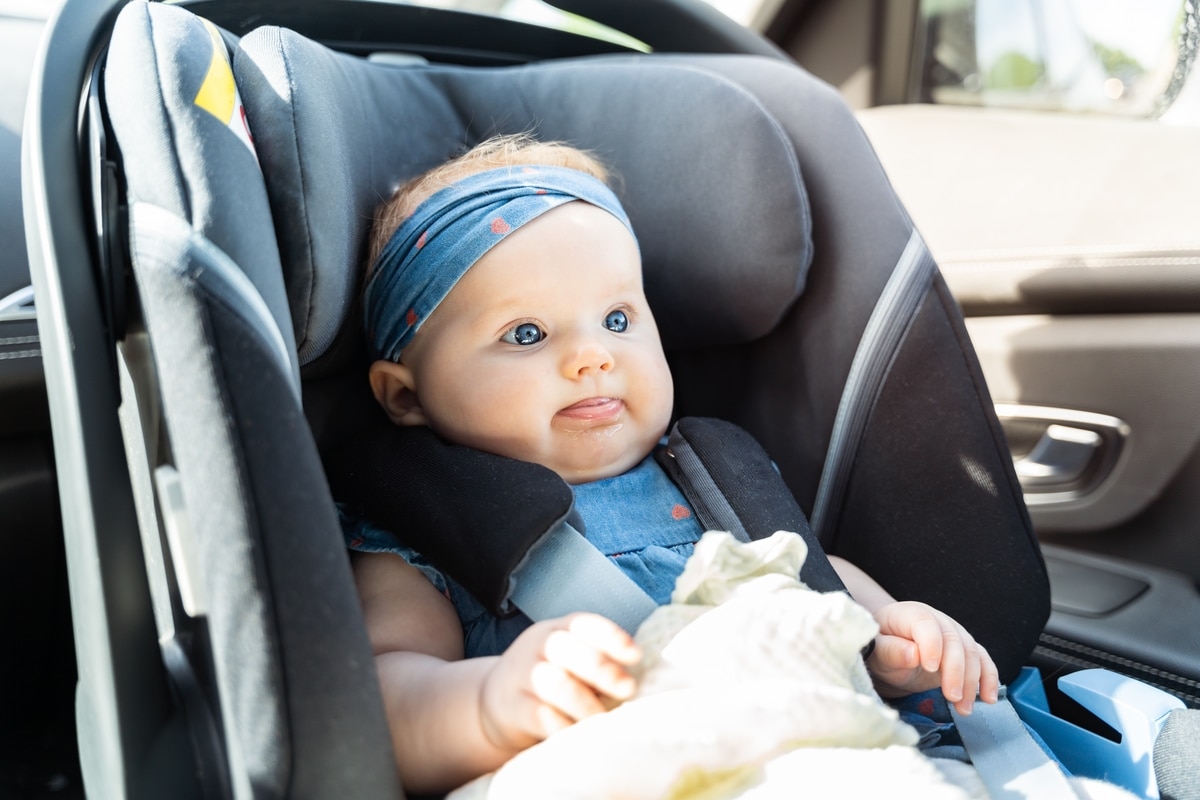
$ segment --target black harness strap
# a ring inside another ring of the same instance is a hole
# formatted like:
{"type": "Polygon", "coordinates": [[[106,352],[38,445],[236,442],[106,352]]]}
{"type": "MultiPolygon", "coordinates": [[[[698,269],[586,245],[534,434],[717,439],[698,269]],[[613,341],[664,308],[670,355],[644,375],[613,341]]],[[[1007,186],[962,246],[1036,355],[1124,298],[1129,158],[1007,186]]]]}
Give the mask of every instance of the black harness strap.
{"type": "Polygon", "coordinates": [[[656,453],[657,459],[690,501],[705,530],[726,530],[743,541],[765,538],[780,530],[795,532],[803,538],[808,547],[809,554],[801,570],[800,579],[809,587],[819,591],[845,591],[845,586],[835,572],[803,512],[769,456],[753,436],[736,424],[713,418],[689,417],[681,419],[671,431],[667,448],[656,453]]]}

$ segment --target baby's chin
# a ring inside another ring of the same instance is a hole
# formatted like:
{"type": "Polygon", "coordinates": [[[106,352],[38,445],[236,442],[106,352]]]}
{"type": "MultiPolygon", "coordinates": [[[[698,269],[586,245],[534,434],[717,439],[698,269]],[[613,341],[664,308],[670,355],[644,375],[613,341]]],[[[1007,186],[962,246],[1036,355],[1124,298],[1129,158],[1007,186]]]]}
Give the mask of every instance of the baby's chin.
{"type": "Polygon", "coordinates": [[[634,468],[647,456],[652,452],[657,440],[647,447],[627,450],[616,457],[608,459],[599,459],[576,465],[547,465],[568,483],[574,485],[593,482],[617,476],[634,468]]]}

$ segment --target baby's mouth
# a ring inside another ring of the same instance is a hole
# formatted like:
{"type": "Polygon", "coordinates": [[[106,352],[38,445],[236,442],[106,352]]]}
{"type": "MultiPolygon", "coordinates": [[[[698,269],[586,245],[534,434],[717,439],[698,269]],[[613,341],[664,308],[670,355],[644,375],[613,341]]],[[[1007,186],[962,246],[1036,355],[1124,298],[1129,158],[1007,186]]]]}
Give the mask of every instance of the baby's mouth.
{"type": "Polygon", "coordinates": [[[602,397],[594,397],[582,400],[564,408],[557,412],[558,416],[568,420],[586,422],[608,422],[617,419],[622,413],[624,409],[624,403],[620,398],[602,397]]]}

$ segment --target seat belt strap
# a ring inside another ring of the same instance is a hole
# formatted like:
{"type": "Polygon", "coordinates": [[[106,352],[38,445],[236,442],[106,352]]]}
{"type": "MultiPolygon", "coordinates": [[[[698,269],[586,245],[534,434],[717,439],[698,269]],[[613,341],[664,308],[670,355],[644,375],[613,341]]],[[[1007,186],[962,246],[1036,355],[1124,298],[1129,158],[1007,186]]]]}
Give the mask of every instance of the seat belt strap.
{"type": "Polygon", "coordinates": [[[640,624],[658,605],[612,561],[587,541],[581,533],[568,523],[562,522],[533,545],[524,560],[512,573],[512,589],[508,598],[533,621],[555,618],[578,611],[588,611],[608,617],[632,635],[640,624]]]}
{"type": "Polygon", "coordinates": [[[864,330],[851,365],[839,404],[811,516],[811,525],[818,540],[827,547],[840,519],[842,503],[851,470],[869,418],[895,354],[935,274],[935,263],[918,232],[914,230],[878,300],[864,330]]]}
{"type": "Polygon", "coordinates": [[[749,543],[751,537],[741,519],[690,443],[676,428],[671,431],[668,464],[673,458],[678,470],[667,470],[685,496],[689,499],[702,523],[710,529],[727,531],[741,543],[749,543]]]}
{"type": "Polygon", "coordinates": [[[1031,736],[1002,690],[1000,698],[994,705],[976,701],[970,715],[962,716],[951,706],[951,713],[968,754],[992,800],[1048,800],[1080,797],[1062,770],[1031,736]]]}

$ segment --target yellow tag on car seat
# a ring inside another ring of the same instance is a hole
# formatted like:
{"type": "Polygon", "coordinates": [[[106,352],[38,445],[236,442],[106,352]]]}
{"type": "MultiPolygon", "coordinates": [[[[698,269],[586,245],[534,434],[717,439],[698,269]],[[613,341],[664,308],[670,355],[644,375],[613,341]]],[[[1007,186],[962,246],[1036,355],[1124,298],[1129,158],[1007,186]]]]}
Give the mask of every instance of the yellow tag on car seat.
{"type": "Polygon", "coordinates": [[[194,100],[195,105],[210,113],[228,127],[250,150],[257,160],[257,156],[227,54],[225,44],[216,26],[206,20],[201,20],[208,32],[213,46],[212,60],[194,100]]]}

